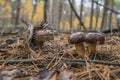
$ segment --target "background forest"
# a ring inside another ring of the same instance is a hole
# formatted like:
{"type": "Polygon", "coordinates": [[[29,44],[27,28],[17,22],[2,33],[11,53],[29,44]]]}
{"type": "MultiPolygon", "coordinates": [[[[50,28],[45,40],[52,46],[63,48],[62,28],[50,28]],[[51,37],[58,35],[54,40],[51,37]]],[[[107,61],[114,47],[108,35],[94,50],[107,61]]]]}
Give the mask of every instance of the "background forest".
{"type": "MultiPolygon", "coordinates": [[[[43,20],[46,14],[47,22],[56,29],[64,32],[65,31],[71,31],[69,30],[75,31],[84,30],[75,14],[70,7],[68,0],[0,0],[0,11],[1,9],[0,16],[0,26],[3,30],[3,27],[12,27],[16,25],[18,26],[18,25],[23,27],[23,26],[20,19],[23,18],[27,20],[27,22],[31,22],[35,25],[37,25],[43,20]]],[[[73,0],[71,1],[77,13],[81,18],[81,20],[85,26],[87,28],[90,30],[104,30],[112,28],[117,28],[117,19],[119,15],[120,4],[120,0],[73,0]]]]}
{"type": "Polygon", "coordinates": [[[120,80],[120,0],[0,0],[0,80],[120,80]]]}

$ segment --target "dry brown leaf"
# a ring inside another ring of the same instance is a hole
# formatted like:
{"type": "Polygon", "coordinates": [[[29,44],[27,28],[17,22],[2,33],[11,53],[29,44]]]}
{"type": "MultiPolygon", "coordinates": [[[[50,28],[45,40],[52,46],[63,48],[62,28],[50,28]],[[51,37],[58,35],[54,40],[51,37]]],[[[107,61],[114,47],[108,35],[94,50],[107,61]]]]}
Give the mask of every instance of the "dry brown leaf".
{"type": "Polygon", "coordinates": [[[73,71],[67,70],[66,69],[61,71],[60,70],[60,75],[58,76],[58,80],[71,80],[72,74],[73,76],[73,71]]]}

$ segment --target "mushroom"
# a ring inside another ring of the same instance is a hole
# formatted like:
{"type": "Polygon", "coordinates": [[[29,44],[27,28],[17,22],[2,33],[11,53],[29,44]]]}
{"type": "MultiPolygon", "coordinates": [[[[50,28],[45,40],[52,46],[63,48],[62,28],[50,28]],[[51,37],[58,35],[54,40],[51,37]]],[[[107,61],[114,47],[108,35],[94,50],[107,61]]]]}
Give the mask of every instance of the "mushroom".
{"type": "Polygon", "coordinates": [[[88,52],[91,53],[95,53],[96,51],[96,46],[101,45],[103,45],[105,41],[105,38],[103,34],[99,33],[88,33],[85,38],[86,38],[86,42],[88,45],[88,52]]]}
{"type": "Polygon", "coordinates": [[[75,47],[78,53],[78,55],[79,57],[83,55],[85,53],[85,49],[84,45],[85,37],[83,32],[78,32],[71,34],[68,39],[68,42],[71,44],[75,44],[75,47]]]}
{"type": "Polygon", "coordinates": [[[47,41],[53,40],[54,38],[54,36],[51,30],[39,30],[35,31],[33,35],[33,40],[32,38],[33,42],[33,45],[42,47],[44,42],[47,41]]]}

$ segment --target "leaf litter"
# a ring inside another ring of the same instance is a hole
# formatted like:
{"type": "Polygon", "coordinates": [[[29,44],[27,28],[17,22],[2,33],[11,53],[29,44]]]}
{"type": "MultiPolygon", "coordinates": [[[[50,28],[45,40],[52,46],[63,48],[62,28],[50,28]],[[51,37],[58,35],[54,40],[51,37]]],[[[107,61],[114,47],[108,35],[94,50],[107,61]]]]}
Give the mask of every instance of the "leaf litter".
{"type": "MultiPolygon", "coordinates": [[[[85,64],[71,63],[67,63],[63,61],[62,62],[62,58],[76,59],[78,59],[76,50],[74,45],[70,45],[68,42],[68,38],[69,34],[60,33],[59,35],[55,35],[55,39],[50,41],[46,41],[43,46],[42,48],[36,49],[32,49],[29,47],[24,43],[24,39],[22,40],[18,40],[4,48],[1,48],[0,51],[0,59],[3,60],[20,60],[22,61],[18,63],[8,64],[4,63],[0,63],[0,80],[115,80],[120,79],[120,67],[118,66],[111,66],[99,64],[97,64],[86,62],[85,64]],[[36,63],[32,62],[33,63],[24,63],[23,64],[22,59],[39,59],[40,61],[36,63]],[[49,60],[45,57],[47,57],[50,56],[54,58],[50,60],[49,60]]],[[[104,45],[100,46],[97,47],[97,54],[95,60],[107,61],[111,62],[115,62],[120,63],[120,38],[117,36],[112,36],[112,37],[107,35],[106,37],[106,41],[104,45]]],[[[10,37],[2,37],[0,41],[1,45],[6,43],[4,42],[10,37]]],[[[12,37],[17,37],[15,36],[9,36],[12,37]]]]}

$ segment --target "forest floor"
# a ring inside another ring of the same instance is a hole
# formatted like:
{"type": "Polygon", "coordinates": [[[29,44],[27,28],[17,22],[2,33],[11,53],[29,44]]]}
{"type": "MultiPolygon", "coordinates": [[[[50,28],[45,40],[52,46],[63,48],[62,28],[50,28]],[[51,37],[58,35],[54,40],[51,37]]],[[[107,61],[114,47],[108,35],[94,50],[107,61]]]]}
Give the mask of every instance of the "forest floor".
{"type": "MultiPolygon", "coordinates": [[[[0,70],[1,76],[2,78],[4,73],[4,78],[3,80],[46,80],[58,80],[59,77],[59,80],[119,80],[120,78],[120,37],[116,36],[112,36],[106,35],[106,40],[104,45],[99,46],[97,50],[96,57],[94,60],[99,61],[103,61],[111,63],[111,62],[116,63],[118,63],[118,65],[110,65],[96,64],[91,62],[87,62],[87,60],[84,62],[66,62],[63,60],[61,59],[66,58],[71,60],[78,59],[79,59],[74,45],[70,45],[68,42],[68,36],[71,34],[67,34],[61,33],[60,34],[55,36],[54,40],[48,41],[45,42],[43,47],[38,49],[36,48],[32,48],[32,49],[25,44],[24,45],[24,40],[17,40],[11,44],[10,44],[5,47],[0,47],[0,60],[20,60],[20,62],[16,63],[14,63],[14,61],[10,63],[6,62],[0,62],[0,70]],[[35,59],[39,60],[38,62],[34,62],[28,61],[28,63],[24,63],[23,59],[35,59]],[[51,59],[47,57],[52,57],[51,59]],[[17,72],[17,70],[21,70],[17,72]]],[[[16,37],[16,35],[12,36],[5,36],[0,38],[0,46],[5,44],[10,42],[9,41],[8,39],[12,39],[16,37]]]]}

